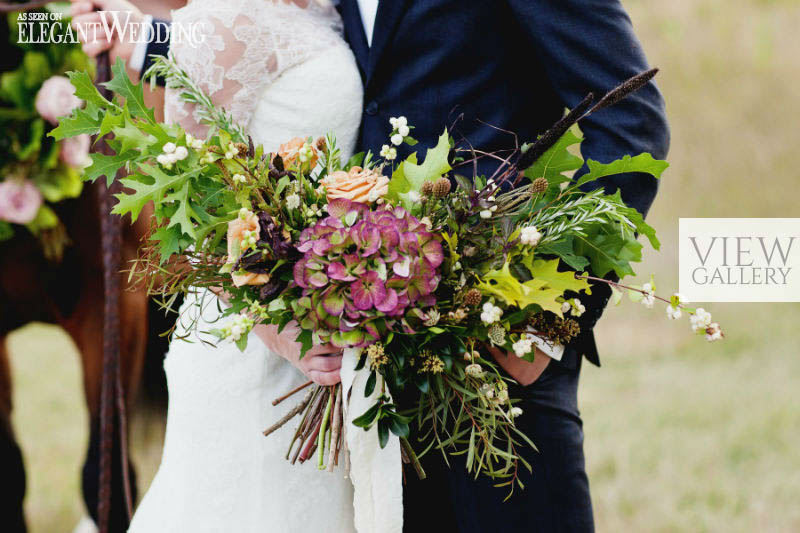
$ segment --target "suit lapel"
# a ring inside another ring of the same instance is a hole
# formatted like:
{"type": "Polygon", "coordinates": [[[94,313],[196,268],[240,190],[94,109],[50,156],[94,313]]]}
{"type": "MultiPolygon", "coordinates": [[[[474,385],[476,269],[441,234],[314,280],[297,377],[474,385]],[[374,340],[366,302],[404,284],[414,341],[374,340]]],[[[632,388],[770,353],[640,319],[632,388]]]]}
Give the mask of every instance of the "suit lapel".
{"type": "Polygon", "coordinates": [[[366,76],[370,51],[367,41],[358,5],[356,0],[344,0],[338,5],[344,24],[346,37],[352,49],[362,73],[366,76]]]}
{"type": "Polygon", "coordinates": [[[372,40],[372,45],[369,50],[368,66],[366,70],[366,81],[368,83],[374,73],[381,56],[390,42],[401,18],[410,0],[379,0],[377,13],[372,40]]]}

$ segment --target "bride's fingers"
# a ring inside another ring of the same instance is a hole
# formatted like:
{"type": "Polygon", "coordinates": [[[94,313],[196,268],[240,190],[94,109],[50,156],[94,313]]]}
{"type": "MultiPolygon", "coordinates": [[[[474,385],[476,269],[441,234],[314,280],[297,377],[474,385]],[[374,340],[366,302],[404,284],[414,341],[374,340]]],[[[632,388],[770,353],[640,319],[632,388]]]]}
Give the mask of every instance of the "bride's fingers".
{"type": "Polygon", "coordinates": [[[93,3],[83,0],[74,0],[71,4],[70,8],[71,16],[74,17],[88,13],[92,12],[94,9],[93,3]]]}
{"type": "Polygon", "coordinates": [[[304,364],[310,370],[322,371],[323,372],[335,371],[341,368],[342,360],[342,356],[327,356],[320,355],[316,356],[311,356],[308,361],[304,364]]]}
{"type": "Polygon", "coordinates": [[[307,373],[307,377],[319,385],[326,386],[330,386],[335,385],[341,382],[340,371],[338,370],[327,372],[323,372],[316,370],[311,370],[307,373]]]}

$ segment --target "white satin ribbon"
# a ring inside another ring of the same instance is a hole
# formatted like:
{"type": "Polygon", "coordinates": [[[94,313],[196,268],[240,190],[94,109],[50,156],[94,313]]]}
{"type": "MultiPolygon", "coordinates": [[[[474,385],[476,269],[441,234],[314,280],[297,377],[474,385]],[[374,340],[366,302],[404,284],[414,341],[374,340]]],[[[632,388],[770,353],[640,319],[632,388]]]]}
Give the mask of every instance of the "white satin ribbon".
{"type": "Polygon", "coordinates": [[[403,519],[402,484],[402,463],[399,438],[391,433],[386,448],[380,448],[376,424],[367,431],[352,425],[352,421],[372,406],[380,395],[382,378],[378,375],[378,382],[371,396],[364,397],[365,385],[370,373],[368,367],[355,371],[361,351],[357,349],[345,349],[342,362],[341,375],[345,399],[349,396],[349,402],[345,401],[344,406],[345,439],[350,456],[350,475],[354,488],[354,510],[356,530],[360,533],[402,533],[403,519]]]}

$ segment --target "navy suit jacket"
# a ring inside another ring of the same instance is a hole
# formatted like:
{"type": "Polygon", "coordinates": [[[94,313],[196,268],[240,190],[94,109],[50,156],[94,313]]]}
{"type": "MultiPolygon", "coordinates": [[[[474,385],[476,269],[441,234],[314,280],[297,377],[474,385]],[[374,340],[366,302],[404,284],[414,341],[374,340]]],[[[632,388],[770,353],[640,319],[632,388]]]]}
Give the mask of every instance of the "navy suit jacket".
{"type": "MultiPolygon", "coordinates": [[[[461,116],[453,133],[464,136],[476,147],[490,152],[513,146],[514,138],[500,130],[516,132],[521,142],[531,141],[559,119],[567,108],[573,108],[589,91],[599,95],[649,67],[630,20],[618,0],[380,0],[374,28],[372,47],[368,46],[356,0],[342,0],[338,6],[344,22],[346,36],[357,59],[365,88],[364,109],[360,134],[360,149],[378,152],[390,133],[389,117],[406,115],[420,144],[413,149],[421,152],[434,145],[444,128],[461,116]]],[[[579,123],[585,138],[581,148],[584,158],[607,163],[624,155],[648,152],[657,158],[665,158],[670,141],[662,98],[653,82],[617,105],[594,114],[579,123]]],[[[580,319],[582,333],[565,350],[561,365],[574,369],[582,355],[599,365],[592,329],[601,315],[611,293],[604,284],[583,300],[588,310],[580,319]]],[[[611,193],[619,187],[627,204],[646,214],[656,195],[657,181],[650,176],[633,174],[609,177],[601,182],[611,193]]],[[[148,53],[163,55],[166,51],[152,44],[148,53]]],[[[490,174],[492,162],[484,161],[479,170],[490,174]]],[[[405,156],[411,151],[405,144],[398,155],[405,156]]]]}

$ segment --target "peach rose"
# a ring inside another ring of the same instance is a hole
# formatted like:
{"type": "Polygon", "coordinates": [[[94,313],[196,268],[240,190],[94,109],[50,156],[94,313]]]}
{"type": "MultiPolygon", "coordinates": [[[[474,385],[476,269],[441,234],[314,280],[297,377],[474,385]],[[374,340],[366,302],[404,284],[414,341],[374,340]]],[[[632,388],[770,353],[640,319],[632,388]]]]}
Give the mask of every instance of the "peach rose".
{"type": "Polygon", "coordinates": [[[45,81],[37,94],[35,101],[35,107],[38,113],[45,119],[53,124],[57,124],[59,117],[71,114],[74,109],[80,106],[82,102],[74,93],[74,88],[68,78],[61,76],[53,76],[45,81]]]}
{"type": "MultiPolygon", "coordinates": [[[[288,168],[298,163],[301,155],[301,150],[306,143],[308,139],[299,137],[295,137],[286,143],[282,144],[278,149],[277,154],[282,158],[285,168],[288,168]]],[[[310,147],[310,157],[307,161],[312,169],[316,166],[318,159],[318,153],[316,147],[312,145],[310,147]]]]}
{"type": "Polygon", "coordinates": [[[337,171],[325,177],[321,182],[326,188],[328,201],[342,198],[361,203],[371,203],[384,196],[388,191],[389,179],[377,170],[362,169],[361,167],[356,166],[351,168],[349,172],[337,171]]]}
{"type": "MultiPolygon", "coordinates": [[[[239,258],[234,255],[236,247],[240,249],[246,232],[259,232],[260,228],[258,218],[254,213],[250,213],[244,217],[240,216],[228,223],[227,235],[228,245],[228,262],[234,262],[239,258]]],[[[247,273],[234,273],[232,273],[232,281],[237,288],[246,285],[261,285],[267,283],[270,279],[269,274],[247,273]]]]}

